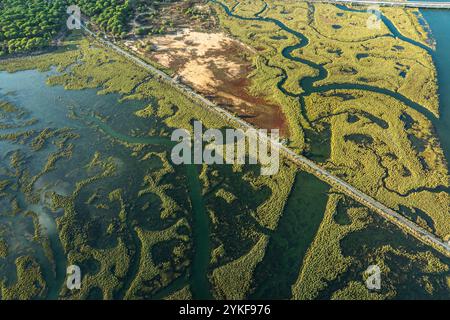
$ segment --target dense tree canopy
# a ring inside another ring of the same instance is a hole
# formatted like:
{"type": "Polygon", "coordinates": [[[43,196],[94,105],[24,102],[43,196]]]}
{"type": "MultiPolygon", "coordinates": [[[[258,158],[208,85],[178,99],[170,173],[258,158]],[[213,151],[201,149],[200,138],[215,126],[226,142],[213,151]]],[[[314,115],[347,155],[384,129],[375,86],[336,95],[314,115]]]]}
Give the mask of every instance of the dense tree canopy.
{"type": "Polygon", "coordinates": [[[129,0],[76,0],[75,3],[79,5],[83,13],[91,17],[96,24],[103,30],[111,33],[115,35],[123,35],[127,27],[127,23],[131,12],[131,5],[129,0]]]}
{"type": "Polygon", "coordinates": [[[45,0],[2,0],[0,3],[0,56],[9,53],[24,52],[44,47],[48,45],[53,37],[57,34],[66,18],[64,4],[64,0],[55,0],[51,1],[45,0]]]}
{"type": "Polygon", "coordinates": [[[76,0],[72,1],[62,0],[0,0],[0,56],[7,54],[26,52],[42,48],[48,46],[53,38],[64,28],[67,17],[66,9],[69,4],[76,4],[80,6],[82,13],[90,17],[103,30],[118,36],[124,35],[131,10],[131,6],[129,0],[76,0]]]}

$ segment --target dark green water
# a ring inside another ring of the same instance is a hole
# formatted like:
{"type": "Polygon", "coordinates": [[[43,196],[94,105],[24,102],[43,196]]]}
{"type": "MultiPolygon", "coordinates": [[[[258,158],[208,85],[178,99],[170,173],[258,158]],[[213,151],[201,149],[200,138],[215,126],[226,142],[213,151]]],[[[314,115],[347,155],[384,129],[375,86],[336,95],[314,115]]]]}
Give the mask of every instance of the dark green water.
{"type": "MultiPolygon", "coordinates": [[[[61,87],[50,87],[45,84],[46,79],[51,73],[40,73],[36,71],[25,71],[12,74],[0,72],[0,99],[12,102],[13,104],[29,113],[27,117],[38,119],[37,123],[22,130],[29,129],[41,130],[45,128],[56,128],[71,127],[76,131],[82,128],[81,124],[66,117],[70,103],[66,101],[75,101],[84,106],[88,106],[92,103],[101,101],[108,105],[117,105],[117,96],[97,96],[96,90],[72,91],[65,90],[61,87]]],[[[26,203],[22,194],[17,192],[16,197],[22,210],[31,210],[37,214],[39,221],[40,227],[49,239],[54,261],[50,262],[45,258],[39,258],[38,250],[32,242],[24,241],[17,245],[12,239],[16,238],[13,233],[7,238],[16,249],[13,256],[26,252],[32,252],[38,258],[48,289],[46,299],[57,299],[65,281],[67,262],[67,258],[61,243],[55,219],[58,213],[52,212],[45,202],[45,194],[52,191],[62,194],[67,194],[71,192],[70,184],[62,175],[49,183],[41,182],[45,179],[39,179],[35,185],[35,191],[40,194],[41,201],[37,204],[30,205],[26,203]]],[[[27,169],[33,175],[38,173],[42,168],[49,154],[55,149],[48,145],[42,152],[36,153],[30,152],[23,147],[17,145],[2,143],[0,147],[2,157],[6,160],[9,153],[14,150],[21,150],[30,157],[27,163],[27,169]]],[[[11,270],[1,276],[13,277],[15,270],[11,270]]],[[[0,130],[2,134],[21,130],[21,129],[0,130]]],[[[23,224],[31,223],[24,220],[23,224]]]]}
{"type": "Polygon", "coordinates": [[[434,121],[434,125],[440,138],[441,145],[445,153],[448,164],[450,159],[450,31],[450,10],[421,10],[422,14],[429,25],[436,42],[436,50],[431,53],[438,72],[439,97],[440,101],[440,118],[434,121]]]}
{"type": "MultiPolygon", "coordinates": [[[[288,78],[287,73],[284,69],[279,68],[283,75],[277,85],[279,90],[284,94],[299,99],[302,111],[304,111],[304,98],[314,93],[322,93],[340,89],[345,90],[359,90],[387,95],[396,99],[419,112],[423,114],[430,119],[434,119],[434,115],[425,108],[397,92],[386,89],[364,84],[346,83],[337,83],[319,86],[314,84],[327,78],[328,72],[324,66],[313,62],[295,55],[293,53],[309,44],[309,39],[299,32],[289,27],[282,22],[276,19],[267,17],[261,17],[267,8],[267,4],[256,14],[252,17],[243,17],[233,12],[236,6],[231,9],[219,1],[215,0],[211,1],[220,5],[224,10],[228,16],[241,20],[248,21],[258,21],[273,24],[297,38],[299,43],[285,47],[282,51],[282,55],[287,59],[307,65],[313,69],[317,70],[317,75],[302,78],[299,83],[305,92],[299,94],[293,93],[287,90],[284,86],[288,78]]],[[[425,49],[426,46],[406,37],[399,33],[393,24],[386,18],[382,16],[383,21],[392,33],[391,37],[398,37],[407,42],[425,49]]],[[[337,6],[343,10],[360,12],[361,10],[350,9],[344,6],[337,6]]],[[[307,115],[303,112],[304,116],[308,122],[307,115]]]]}
{"type": "MultiPolygon", "coordinates": [[[[207,277],[210,258],[211,247],[209,236],[210,232],[209,219],[208,215],[206,211],[202,193],[202,189],[197,165],[186,165],[186,174],[190,199],[192,207],[194,225],[193,230],[194,254],[191,269],[191,277],[189,281],[192,294],[194,299],[204,300],[212,298],[209,281],[207,277]]],[[[162,145],[170,147],[175,144],[167,138],[159,137],[131,137],[117,132],[100,120],[94,117],[89,118],[96,123],[105,133],[117,139],[134,144],[141,144],[162,145]]]]}
{"type": "Polygon", "coordinates": [[[189,194],[194,214],[194,226],[193,230],[194,252],[194,256],[192,263],[190,285],[191,291],[194,299],[204,300],[213,298],[210,292],[210,284],[207,277],[211,253],[209,217],[205,207],[205,205],[202,193],[201,183],[199,179],[198,166],[194,165],[188,165],[186,168],[186,172],[188,184],[189,194]]]}
{"type": "MultiPolygon", "coordinates": [[[[450,77],[449,48],[450,48],[448,32],[450,24],[450,10],[424,10],[423,13],[430,26],[437,43],[437,50],[433,51],[428,47],[401,34],[392,22],[382,14],[381,17],[382,21],[391,33],[391,37],[398,38],[427,51],[432,55],[438,70],[438,76],[440,100],[440,118],[438,119],[429,111],[424,107],[412,101],[406,97],[396,92],[386,89],[363,84],[345,83],[337,83],[319,86],[316,86],[315,83],[328,77],[328,72],[323,66],[297,56],[291,55],[294,51],[309,45],[309,39],[299,32],[290,28],[277,19],[265,17],[261,17],[268,7],[266,3],[257,14],[252,17],[244,17],[234,13],[235,6],[231,9],[219,1],[215,0],[210,0],[220,5],[224,10],[228,16],[241,20],[248,21],[258,21],[273,24],[294,36],[298,39],[298,43],[294,45],[286,47],[282,50],[282,55],[287,59],[308,65],[312,68],[317,70],[317,75],[303,78],[300,82],[301,87],[304,89],[304,93],[300,94],[291,93],[283,87],[287,80],[287,74],[285,70],[280,69],[284,75],[278,84],[278,89],[288,96],[299,98],[302,112],[307,121],[309,121],[304,111],[304,98],[314,93],[324,93],[339,89],[348,90],[355,90],[373,92],[386,95],[398,100],[413,109],[421,113],[432,122],[440,139],[441,143],[446,159],[450,159],[450,77]]],[[[340,9],[346,11],[363,12],[364,10],[350,8],[340,5],[335,5],[340,9]]],[[[315,139],[314,135],[308,137],[307,133],[307,139],[315,139]]],[[[448,190],[447,187],[441,190],[448,190]]]]}
{"type": "MultiPolygon", "coordinates": [[[[450,30],[450,10],[421,9],[420,11],[431,29],[432,36],[436,42],[436,50],[433,50],[426,46],[402,35],[391,21],[383,15],[379,17],[394,36],[402,40],[425,50],[432,56],[438,73],[438,77],[440,109],[440,116],[438,119],[428,111],[415,103],[404,99],[396,95],[392,95],[386,92],[379,92],[392,96],[425,115],[428,119],[432,121],[438,135],[447,160],[450,159],[450,36],[448,30],[450,30]]],[[[351,9],[341,5],[336,6],[344,11],[365,12],[364,10],[351,9]]]]}
{"type": "MultiPolygon", "coordinates": [[[[315,83],[327,77],[327,70],[322,66],[294,55],[293,52],[308,45],[309,41],[304,35],[288,27],[278,20],[260,16],[268,8],[267,4],[256,14],[252,17],[244,17],[235,13],[236,4],[231,9],[219,1],[213,0],[211,2],[217,3],[222,7],[228,16],[245,21],[258,21],[273,24],[294,36],[298,39],[298,44],[282,49],[282,55],[287,59],[307,65],[317,70],[316,76],[305,78],[299,82],[305,92],[299,95],[290,92],[284,88],[287,78],[287,72],[281,69],[283,76],[278,85],[279,90],[290,97],[298,97],[302,108],[304,108],[304,97],[317,92],[321,93],[339,89],[368,91],[387,95],[398,100],[427,117],[433,123],[441,142],[446,158],[450,160],[450,33],[450,10],[422,10],[425,18],[429,24],[437,44],[437,48],[435,52],[426,46],[402,35],[391,21],[383,15],[381,17],[382,21],[391,32],[391,36],[402,40],[425,50],[432,55],[438,70],[438,74],[440,101],[440,118],[438,119],[424,107],[397,93],[389,90],[363,84],[339,83],[321,86],[316,86],[315,83]]],[[[284,279],[277,283],[277,279],[289,278],[289,271],[288,262],[290,257],[295,250],[295,244],[291,247],[287,245],[291,239],[288,232],[284,235],[277,231],[271,240],[267,254],[276,253],[270,258],[265,259],[258,267],[255,277],[259,277],[262,283],[256,286],[254,297],[259,298],[266,296],[277,296],[283,298],[288,296],[288,287],[284,279]],[[284,253],[277,253],[276,247],[284,253]],[[278,273],[270,274],[277,269],[278,273]],[[270,263],[273,267],[267,267],[270,263]]],[[[289,219],[289,205],[280,224],[280,229],[283,230],[283,223],[289,219]]],[[[343,10],[350,11],[362,11],[340,6],[336,6],[343,10]]],[[[301,256],[301,244],[300,242],[297,253],[301,256]]],[[[302,204],[296,203],[299,211],[302,204]]],[[[320,206],[319,199],[316,205],[320,206]]],[[[295,195],[294,190],[291,198],[295,195]]],[[[296,225],[295,221],[291,224],[296,225]]]]}
{"type": "Polygon", "coordinates": [[[252,299],[289,299],[291,296],[291,287],[297,279],[302,263],[304,257],[323,219],[324,214],[328,197],[329,186],[312,175],[301,171],[297,176],[290,195],[276,231],[271,236],[263,261],[257,266],[254,277],[255,285],[254,292],[251,296],[252,299]]]}
{"type": "MultiPolygon", "coordinates": [[[[0,99],[9,101],[29,113],[28,117],[38,119],[37,123],[27,129],[41,130],[45,128],[73,128],[81,137],[76,146],[73,163],[87,163],[96,149],[101,150],[109,144],[102,136],[109,137],[132,144],[146,144],[167,150],[175,144],[167,137],[153,136],[134,136],[124,133],[129,131],[129,127],[137,133],[141,127],[143,132],[153,124],[151,120],[134,117],[132,122],[123,120],[125,116],[129,118],[132,112],[146,106],[144,101],[119,101],[120,96],[116,94],[97,95],[97,90],[91,89],[74,91],[65,89],[59,86],[48,86],[45,79],[53,73],[42,73],[35,71],[24,71],[11,74],[0,72],[0,99]],[[107,114],[108,124],[91,115],[93,112],[107,114]],[[75,113],[83,119],[68,118],[69,108],[76,109],[75,113]],[[98,133],[85,126],[90,122],[102,132],[98,133]]],[[[41,227],[49,238],[54,257],[53,265],[42,253],[38,253],[41,249],[25,239],[21,240],[23,249],[17,250],[9,259],[8,265],[0,269],[0,277],[6,277],[8,284],[14,283],[14,258],[25,252],[33,252],[43,268],[43,274],[48,287],[46,299],[57,299],[65,280],[67,263],[67,259],[59,237],[55,219],[57,214],[50,211],[45,203],[29,206],[21,195],[17,194],[21,208],[31,210],[37,213],[41,227]]],[[[189,282],[195,299],[211,299],[209,283],[207,276],[210,257],[209,218],[204,206],[201,185],[196,166],[185,166],[185,173],[190,201],[192,207],[193,223],[192,227],[194,254],[191,267],[189,282]]],[[[70,182],[64,174],[71,170],[69,166],[59,174],[49,173],[50,178],[41,179],[36,183],[43,198],[47,192],[52,191],[66,195],[72,192],[77,179],[70,182]],[[56,187],[64,184],[64,188],[56,187]]],[[[39,173],[53,148],[47,146],[42,153],[32,153],[24,147],[1,141],[0,148],[2,157],[19,148],[25,153],[29,153],[31,157],[27,164],[27,168],[33,175],[39,173]]],[[[138,269],[140,244],[135,234],[128,237],[134,253],[128,275],[124,281],[123,290],[115,294],[116,299],[123,297],[138,269]]],[[[124,163],[131,160],[118,148],[114,156],[121,158],[124,163]]],[[[128,180],[141,169],[137,168],[129,168],[131,175],[128,180]]],[[[0,134],[14,132],[18,129],[0,130],[0,134]]],[[[32,233],[32,221],[28,219],[28,227],[32,233]]],[[[130,224],[127,229],[134,234],[133,228],[130,224]]],[[[9,242],[18,237],[9,235],[9,242]]],[[[0,219],[9,219],[1,217],[2,211],[0,208],[0,219]]],[[[130,189],[129,194],[137,190],[130,189]]],[[[98,241],[107,244],[108,240],[102,241],[98,241]]],[[[10,158],[4,158],[5,162],[10,158]]]]}
{"type": "MultiPolygon", "coordinates": [[[[287,297],[289,287],[307,248],[315,233],[323,215],[327,198],[325,185],[312,176],[301,173],[297,179],[278,229],[272,236],[265,259],[258,268],[256,276],[268,280],[257,283],[254,297],[287,297]]],[[[96,118],[91,118],[102,130],[108,136],[134,144],[147,144],[167,147],[171,145],[167,138],[159,137],[137,137],[121,133],[116,128],[122,126],[123,118],[120,110],[135,109],[142,106],[141,102],[128,101],[119,103],[117,95],[97,96],[97,90],[68,91],[60,87],[49,87],[44,83],[48,74],[33,71],[26,71],[13,74],[0,73],[0,98],[10,101],[30,111],[32,116],[38,118],[40,122],[33,128],[54,127],[72,127],[81,132],[84,128],[83,123],[67,118],[68,101],[73,101],[88,113],[94,104],[99,109],[119,106],[117,116],[111,115],[110,122],[115,126],[106,125],[96,118]]],[[[283,49],[283,56],[289,59],[304,63],[318,70],[318,76],[306,78],[301,83],[306,90],[306,95],[316,92],[325,92],[337,89],[354,89],[371,91],[390,95],[424,114],[434,123],[447,159],[450,155],[450,62],[448,58],[450,50],[450,11],[428,10],[422,11],[432,30],[437,43],[437,50],[431,53],[438,69],[439,90],[441,105],[441,118],[437,119],[422,107],[395,92],[370,86],[350,84],[338,84],[316,87],[314,83],[327,77],[326,70],[321,66],[309,61],[293,56],[292,52],[308,44],[309,40],[299,33],[289,28],[277,20],[259,17],[267,8],[263,8],[254,18],[240,17],[224,6],[229,15],[239,19],[262,21],[275,24],[284,30],[296,36],[299,40],[299,44],[283,49]]],[[[189,282],[195,299],[211,299],[209,282],[207,278],[211,246],[209,236],[209,218],[205,208],[196,166],[186,166],[186,173],[189,195],[193,211],[193,232],[194,254],[189,279],[182,277],[174,283],[174,288],[181,288],[185,281],[189,282]]],[[[38,214],[40,223],[48,235],[55,259],[54,267],[30,243],[16,235],[14,239],[20,239],[18,246],[27,250],[34,250],[45,267],[44,275],[49,288],[47,298],[56,299],[64,283],[67,260],[57,232],[57,227],[54,219],[56,214],[41,204],[30,208],[38,214]]],[[[36,174],[42,167],[45,158],[36,155],[36,159],[29,164],[30,173],[36,174]]],[[[0,142],[0,157],[17,148],[6,142],[0,142]]],[[[382,19],[394,36],[403,37],[388,20],[382,19]]],[[[287,95],[294,95],[283,88],[288,76],[277,85],[287,95]]],[[[78,154],[81,163],[88,160],[88,155],[78,154]]],[[[0,266],[0,273],[11,268],[0,266]]],[[[23,232],[19,223],[16,227],[17,232],[23,232]]],[[[60,193],[68,193],[72,189],[68,188],[60,193]]],[[[82,143],[91,143],[87,137],[82,143]]],[[[3,129],[0,133],[10,132],[3,129]]],[[[144,127],[149,124],[139,123],[144,127]]],[[[42,192],[51,191],[44,188],[42,192]]]]}

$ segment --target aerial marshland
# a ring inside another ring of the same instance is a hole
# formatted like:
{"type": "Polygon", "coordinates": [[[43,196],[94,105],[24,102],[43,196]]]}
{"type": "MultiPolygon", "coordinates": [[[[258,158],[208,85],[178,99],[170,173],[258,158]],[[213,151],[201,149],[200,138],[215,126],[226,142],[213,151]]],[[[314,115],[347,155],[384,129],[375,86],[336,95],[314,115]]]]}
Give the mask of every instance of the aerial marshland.
{"type": "MultiPolygon", "coordinates": [[[[259,175],[258,165],[175,165],[170,161],[171,133],[176,128],[192,129],[192,121],[199,120],[208,128],[226,129],[230,125],[136,65],[78,31],[67,32],[51,50],[24,57],[22,52],[9,52],[0,63],[0,299],[362,299],[449,298],[449,258],[407,234],[360,204],[285,160],[278,174],[270,177],[259,175]],[[385,283],[379,292],[368,291],[362,279],[365,269],[374,263],[381,267],[385,283]],[[82,290],[69,291],[64,284],[68,265],[78,265],[84,273],[82,290]]],[[[441,138],[439,120],[446,115],[438,95],[438,75],[433,58],[440,39],[433,41],[417,9],[384,8],[381,29],[366,28],[368,13],[357,8],[289,1],[227,1],[190,1],[132,7],[126,1],[110,21],[92,7],[87,12],[99,29],[114,36],[118,42],[256,126],[270,128],[275,125],[282,129],[287,145],[439,237],[450,241],[450,202],[448,168],[449,147],[441,138]],[[128,25],[123,23],[129,11],[133,13],[128,25]]]]}

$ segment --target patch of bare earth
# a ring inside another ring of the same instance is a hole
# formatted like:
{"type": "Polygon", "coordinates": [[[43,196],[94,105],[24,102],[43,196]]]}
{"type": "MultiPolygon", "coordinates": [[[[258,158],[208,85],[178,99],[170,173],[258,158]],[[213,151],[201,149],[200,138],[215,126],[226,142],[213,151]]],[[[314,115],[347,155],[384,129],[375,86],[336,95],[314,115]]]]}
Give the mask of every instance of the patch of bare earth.
{"type": "Polygon", "coordinates": [[[215,102],[235,112],[257,127],[270,129],[279,128],[282,135],[287,136],[287,127],[285,118],[281,111],[279,106],[271,104],[263,98],[251,95],[248,90],[250,83],[248,76],[252,70],[252,66],[248,58],[251,49],[222,33],[211,33],[199,32],[186,28],[174,34],[155,36],[147,39],[153,46],[153,51],[144,53],[158,63],[173,70],[181,82],[185,83],[215,102]]]}

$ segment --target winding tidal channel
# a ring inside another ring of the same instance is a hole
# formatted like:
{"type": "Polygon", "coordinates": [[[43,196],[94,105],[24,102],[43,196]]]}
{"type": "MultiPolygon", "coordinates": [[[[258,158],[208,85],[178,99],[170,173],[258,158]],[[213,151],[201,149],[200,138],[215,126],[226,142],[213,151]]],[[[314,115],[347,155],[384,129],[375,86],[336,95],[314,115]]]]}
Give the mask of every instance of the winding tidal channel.
{"type": "MultiPolygon", "coordinates": [[[[206,210],[202,192],[201,182],[199,179],[198,165],[185,165],[189,196],[192,207],[193,219],[193,237],[194,253],[191,268],[191,273],[189,281],[191,291],[194,298],[203,300],[211,298],[209,281],[207,277],[210,258],[211,246],[210,241],[209,218],[206,210]]],[[[125,135],[117,132],[103,122],[92,116],[90,120],[100,127],[104,132],[115,139],[132,144],[138,144],[161,145],[170,148],[175,145],[170,139],[161,137],[134,137],[125,135]]],[[[163,291],[167,294],[172,293],[177,289],[181,289],[186,283],[176,281],[168,288],[163,291]]]]}
{"type": "MultiPolygon", "coordinates": [[[[296,50],[306,47],[309,43],[309,39],[299,32],[290,28],[278,19],[260,16],[268,10],[268,3],[264,4],[263,8],[252,17],[242,16],[235,13],[235,9],[240,5],[239,1],[231,8],[217,0],[210,0],[214,3],[220,5],[229,17],[246,21],[259,21],[273,24],[297,38],[299,43],[286,47],[281,51],[284,58],[307,65],[317,71],[316,76],[302,78],[299,83],[304,92],[299,94],[288,91],[284,86],[288,78],[286,71],[278,66],[283,75],[277,85],[279,90],[284,94],[299,99],[303,117],[310,122],[305,112],[305,97],[315,93],[322,93],[337,90],[354,90],[370,92],[386,95],[399,101],[423,115],[432,122],[438,135],[447,160],[450,158],[450,77],[450,61],[448,57],[450,50],[448,31],[450,26],[450,10],[422,10],[425,18],[437,43],[436,51],[425,45],[402,35],[392,22],[380,12],[380,18],[391,33],[390,37],[394,37],[427,51],[433,58],[437,68],[440,100],[440,117],[438,118],[426,108],[398,93],[387,89],[369,85],[349,83],[338,83],[322,85],[316,85],[316,83],[328,77],[328,72],[324,66],[291,54],[296,50]]],[[[342,5],[336,5],[340,10],[356,12],[365,12],[367,10],[355,9],[342,5]]],[[[450,192],[448,187],[440,186],[433,190],[450,192]]],[[[313,5],[309,4],[309,9],[314,10],[313,5]]],[[[447,161],[447,166],[450,170],[449,162],[447,161]]]]}
{"type": "MultiPolygon", "coordinates": [[[[267,3],[254,17],[246,17],[236,14],[235,10],[239,4],[231,8],[216,0],[210,0],[221,6],[229,17],[249,21],[258,21],[273,24],[297,38],[299,43],[284,48],[281,53],[286,59],[307,65],[317,71],[317,75],[301,79],[300,84],[304,91],[300,94],[292,93],[284,87],[288,77],[286,71],[281,69],[283,76],[276,86],[283,94],[299,99],[303,115],[308,120],[304,111],[306,97],[312,94],[342,89],[373,92],[394,98],[427,117],[433,124],[440,139],[446,158],[450,159],[450,36],[450,10],[422,10],[423,15],[430,26],[438,48],[434,51],[426,46],[402,35],[391,21],[381,14],[381,19],[390,31],[392,36],[426,50],[433,58],[438,71],[440,102],[440,118],[436,117],[427,109],[396,92],[374,86],[348,83],[339,83],[319,86],[315,83],[328,78],[328,73],[324,66],[294,55],[293,52],[308,45],[310,40],[299,32],[290,28],[279,20],[262,16],[268,7],[267,3]]],[[[303,204],[316,208],[323,213],[327,199],[328,187],[312,175],[300,173],[287,203],[285,215],[280,222],[280,228],[274,232],[272,240],[268,247],[268,257],[274,261],[279,261],[283,253],[278,250],[276,241],[282,242],[284,238],[296,252],[290,253],[295,260],[293,266],[290,260],[285,260],[285,265],[279,265],[280,272],[289,269],[286,279],[271,279],[256,289],[254,298],[263,298],[273,294],[273,288],[282,287],[275,294],[281,298],[288,298],[290,287],[295,279],[300,263],[315,232],[319,226],[321,217],[316,210],[305,210],[305,214],[316,219],[313,226],[309,226],[308,233],[302,238],[288,232],[292,219],[300,219],[296,209],[303,204]],[[305,196],[303,191],[305,187],[315,191],[305,196]]],[[[74,122],[67,118],[67,106],[55,97],[67,97],[87,105],[100,100],[107,104],[117,100],[117,95],[96,96],[96,90],[71,91],[65,90],[61,87],[49,87],[44,83],[48,74],[32,71],[25,71],[12,74],[0,72],[0,98],[6,98],[22,107],[30,109],[39,120],[44,120],[45,125],[74,126],[74,122]],[[16,96],[9,96],[9,92],[17,92],[16,96]]],[[[208,275],[211,250],[210,223],[202,193],[197,165],[186,166],[187,186],[192,207],[193,219],[192,231],[194,251],[189,277],[181,277],[155,296],[162,298],[189,283],[194,299],[208,299],[212,297],[208,275]]],[[[54,259],[54,266],[43,258],[44,276],[49,288],[47,299],[56,299],[64,283],[67,260],[59,238],[54,213],[48,211],[44,203],[29,208],[22,197],[17,195],[19,205],[36,212],[39,218],[39,222],[49,237],[54,259]]],[[[147,144],[170,147],[172,143],[167,139],[160,137],[134,137],[122,134],[93,116],[92,120],[108,136],[132,144],[147,144]]],[[[261,263],[260,274],[268,274],[275,271],[267,258],[261,263]]],[[[0,144],[1,154],[0,160],[13,149],[10,145],[0,144]]],[[[140,256],[137,256],[132,273],[136,272],[140,256]]],[[[358,11],[339,5],[340,10],[358,11]]],[[[135,247],[139,247],[139,240],[134,236],[135,247]]]]}
{"type": "MultiPolygon", "coordinates": [[[[66,90],[61,86],[48,86],[45,81],[54,72],[39,72],[34,70],[12,73],[0,72],[0,99],[12,102],[38,120],[30,129],[42,129],[48,127],[69,127],[82,135],[77,144],[78,154],[85,158],[82,162],[86,162],[94,150],[92,144],[103,136],[131,144],[150,145],[170,151],[174,144],[169,138],[157,136],[136,137],[121,133],[114,125],[104,122],[96,117],[87,115],[97,108],[118,113],[123,112],[128,113],[143,107],[145,103],[141,101],[118,101],[120,96],[116,94],[98,95],[96,89],[74,90],[66,90]],[[74,106],[84,114],[83,121],[71,119],[68,115],[68,108],[74,106]],[[100,134],[92,132],[91,125],[101,130],[100,134]],[[98,139],[94,135],[100,135],[98,139]]],[[[162,298],[180,289],[189,284],[194,299],[208,299],[212,298],[208,276],[211,247],[210,240],[209,219],[205,206],[199,174],[198,165],[185,165],[185,174],[189,199],[192,207],[192,230],[193,254],[189,275],[182,276],[167,287],[155,294],[155,298],[162,298]]],[[[14,265],[15,257],[32,246],[37,259],[42,267],[44,278],[48,288],[46,298],[52,300],[57,299],[65,281],[67,262],[67,257],[61,242],[55,218],[63,212],[56,213],[52,211],[45,197],[47,193],[53,191],[64,194],[72,192],[52,187],[54,180],[62,182],[66,179],[64,175],[73,168],[69,167],[64,170],[63,176],[57,175],[45,183],[40,192],[42,200],[37,204],[29,205],[21,191],[13,192],[20,209],[36,212],[41,230],[48,237],[53,256],[51,261],[37,248],[26,240],[16,244],[18,251],[12,254],[5,265],[14,265]]],[[[139,270],[141,244],[131,223],[127,221],[127,230],[130,247],[135,252],[121,290],[115,294],[114,299],[124,298],[132,281],[139,270]]],[[[0,142],[0,169],[7,162],[12,151],[16,150],[17,146],[6,142],[0,142]]],[[[34,159],[29,161],[28,168],[33,173],[39,172],[52,149],[42,155],[34,154],[34,159]]],[[[0,278],[6,277],[10,281],[16,277],[14,268],[8,267],[4,270],[0,264],[0,278]]],[[[0,134],[14,132],[10,129],[0,130],[0,134]]],[[[0,222],[3,223],[2,208],[0,202],[0,222]]],[[[18,242],[13,235],[10,241],[18,242]]],[[[22,232],[17,227],[14,233],[22,232]]],[[[17,224],[25,224],[19,220],[17,224]]],[[[129,158],[123,158],[124,163],[129,158]]],[[[120,153],[114,156],[121,157],[120,153]]],[[[24,147],[18,149],[25,151],[24,147]]],[[[148,123],[143,125],[148,127],[148,123]]]]}
{"type": "MultiPolygon", "coordinates": [[[[432,56],[438,71],[438,77],[440,101],[440,117],[438,118],[426,108],[398,93],[387,89],[369,85],[349,83],[339,83],[323,85],[315,84],[328,77],[328,72],[324,66],[294,55],[293,52],[309,45],[309,39],[301,33],[288,27],[282,22],[276,19],[262,16],[268,9],[267,3],[253,16],[241,16],[235,12],[240,4],[239,0],[232,8],[217,0],[210,0],[214,3],[220,5],[228,16],[239,20],[264,22],[272,24],[289,33],[298,39],[298,44],[286,47],[281,51],[284,58],[306,65],[318,71],[315,76],[303,78],[299,83],[304,93],[298,94],[291,92],[284,87],[288,77],[287,72],[278,66],[282,76],[276,87],[284,94],[291,97],[298,98],[303,116],[309,122],[305,110],[305,97],[315,93],[322,93],[337,90],[355,90],[382,94],[393,98],[422,114],[431,121],[439,137],[446,159],[450,159],[450,61],[449,57],[450,47],[450,10],[421,10],[432,31],[437,44],[436,51],[423,44],[404,36],[386,16],[380,13],[380,19],[392,34],[383,36],[394,37],[425,50],[432,56]]],[[[300,263],[304,256],[304,247],[309,244],[320,224],[311,223],[306,229],[312,233],[310,237],[307,232],[293,234],[293,228],[284,228],[283,224],[294,225],[308,216],[308,205],[313,206],[318,210],[323,209],[327,201],[326,193],[328,188],[320,187],[321,182],[312,175],[302,174],[297,180],[303,180],[302,184],[306,185],[315,194],[310,194],[308,199],[302,199],[301,192],[294,188],[288,200],[287,207],[277,229],[270,240],[266,257],[257,269],[255,276],[269,274],[278,268],[283,272],[278,273],[276,280],[265,277],[259,279],[261,284],[256,287],[253,298],[274,297],[284,299],[289,299],[291,285],[295,280],[300,263]],[[282,241],[289,243],[289,252],[280,253],[277,244],[282,241]],[[269,260],[278,261],[274,270],[269,260]],[[294,210],[295,214],[288,212],[294,210]],[[305,208],[302,204],[308,204],[305,208]]],[[[327,158],[327,148],[321,147],[314,155],[320,159],[327,158]]],[[[358,12],[367,12],[340,5],[336,5],[340,10],[358,12]]],[[[449,188],[442,186],[429,191],[442,192],[450,192],[449,188]]],[[[403,196],[421,190],[412,190],[406,194],[396,194],[403,196]]],[[[311,217],[321,217],[316,210],[311,217]]],[[[312,136],[311,141],[317,140],[319,136],[312,136]]],[[[310,4],[309,9],[314,11],[314,6],[310,4]]],[[[449,161],[447,165],[450,171],[449,161]]]]}

